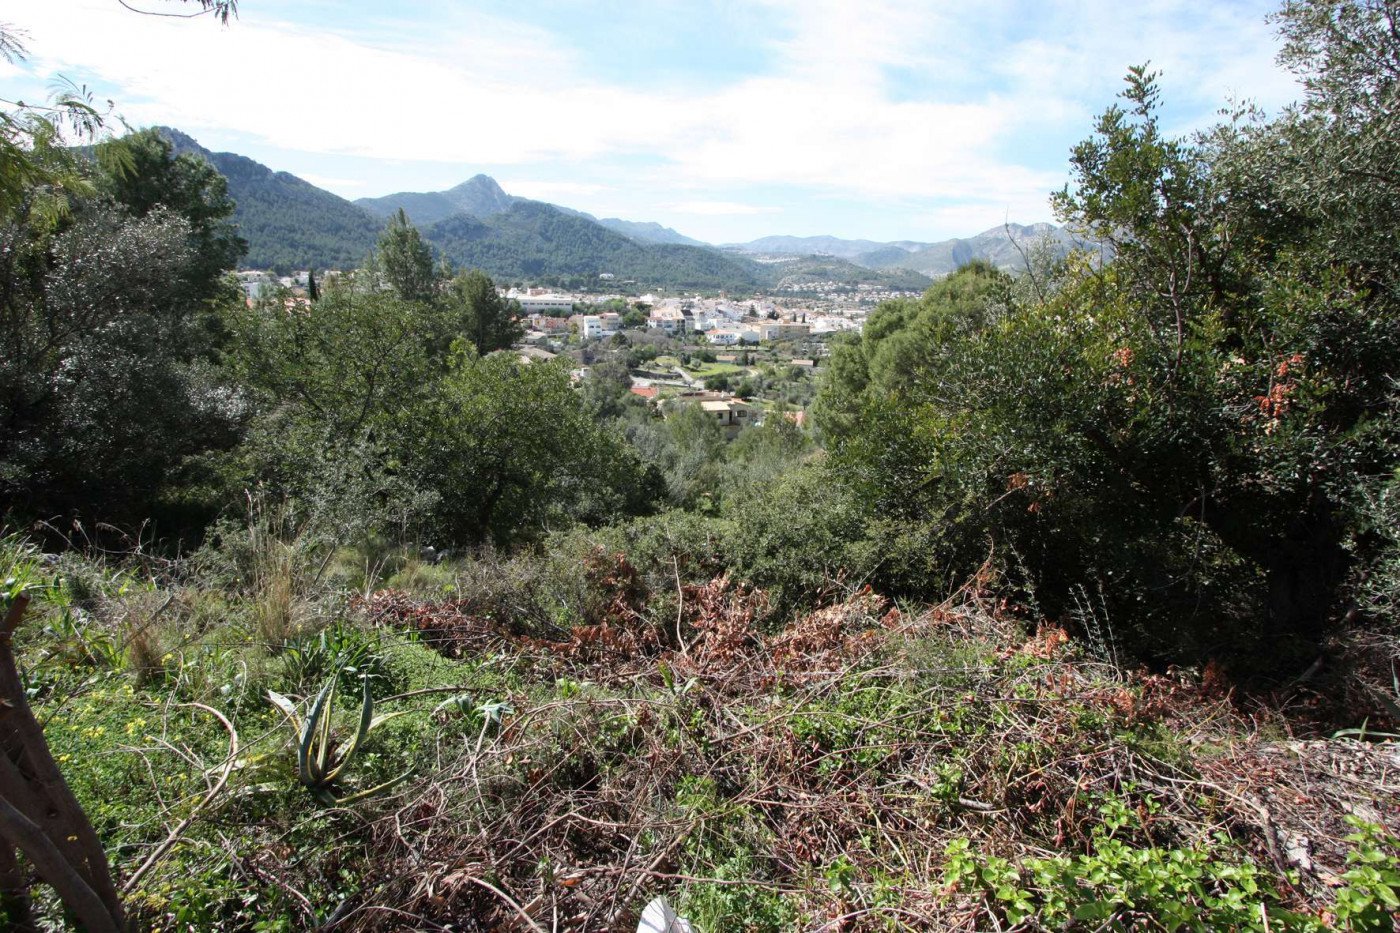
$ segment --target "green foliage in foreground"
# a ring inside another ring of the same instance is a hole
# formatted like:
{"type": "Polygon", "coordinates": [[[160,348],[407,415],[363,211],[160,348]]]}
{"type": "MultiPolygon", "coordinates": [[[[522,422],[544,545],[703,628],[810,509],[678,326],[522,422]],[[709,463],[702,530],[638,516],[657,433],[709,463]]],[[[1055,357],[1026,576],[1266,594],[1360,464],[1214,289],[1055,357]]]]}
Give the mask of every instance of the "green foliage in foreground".
{"type": "MultiPolygon", "coordinates": [[[[293,546],[287,552],[326,575],[292,572],[295,632],[279,643],[263,641],[259,622],[269,589],[201,574],[216,561],[166,569],[176,588],[153,585],[138,562],[120,568],[65,556],[56,580],[14,539],[5,542],[4,566],[37,595],[34,618],[17,643],[51,747],[120,870],[128,870],[197,806],[228,762],[229,735],[197,702],[224,713],[243,739],[227,787],[127,901],[139,923],[156,930],[304,929],[368,904],[391,906],[439,924],[487,916],[513,923],[501,902],[460,887],[434,900],[417,887],[421,877],[443,878],[442,860],[495,866],[483,878],[522,904],[544,882],[570,910],[589,910],[572,886],[640,864],[666,866],[618,906],[666,892],[686,916],[710,929],[783,930],[858,911],[877,928],[904,916],[955,922],[990,909],[1006,920],[1070,927],[1153,916],[1172,929],[1252,928],[1265,909],[1273,929],[1323,930],[1317,911],[1296,915],[1301,888],[1250,857],[1233,797],[1194,773],[1198,750],[1155,719],[1124,713],[1147,682],[1070,655],[1023,650],[1019,630],[972,611],[952,627],[936,613],[885,630],[881,600],[866,596],[779,634],[764,634],[760,604],[724,587],[690,588],[674,603],[673,573],[692,579],[712,569],[699,544],[724,521],[677,513],[637,523],[632,552],[655,557],[632,577],[624,560],[580,564],[572,534],[551,540],[551,553],[486,554],[418,575],[424,590],[346,606],[346,589],[374,590],[377,581],[353,576],[363,555],[293,546]],[[586,632],[670,630],[679,619],[688,652],[607,654],[586,632]],[[999,855],[1009,843],[1029,854],[1055,850],[1062,806],[1082,812],[1083,850],[1011,861],[999,855]],[[1120,781],[1119,769],[1175,775],[1181,790],[1137,788],[1120,781]],[[337,682],[352,664],[354,702],[336,705],[337,682]],[[453,625],[463,639],[498,633],[465,653],[452,650],[453,625]],[[575,819],[624,827],[622,834],[577,831],[575,819]],[[795,631],[806,649],[774,663],[795,631]],[[553,643],[505,640],[504,632],[532,633],[553,643]],[[1046,808],[1025,795],[1036,787],[1059,803],[1046,808]],[[296,748],[286,741],[288,712],[298,720],[296,748]]],[[[1359,824],[1330,912],[1338,928],[1379,930],[1397,889],[1394,842],[1359,824]]],[[[1238,733],[1213,703],[1174,710],[1233,753],[1248,754],[1262,739],[1238,733]]],[[[411,562],[398,558],[373,573],[415,580],[411,562]]],[[[265,535],[230,547],[272,547],[265,535]]]]}
{"type": "MultiPolygon", "coordinates": [[[[285,646],[258,642],[253,603],[264,595],[221,589],[187,576],[169,614],[139,628],[161,648],[154,674],[139,678],[129,638],[114,651],[74,651],[74,632],[95,645],[129,617],[146,623],[165,596],[132,573],[69,561],[60,586],[42,587],[34,627],[20,630],[31,690],[53,749],[119,868],[136,862],[200,801],[226,760],[228,734],[195,701],[226,713],[246,743],[226,791],[128,901],[149,929],[294,929],[325,921],[343,905],[383,904],[423,911],[437,922],[500,910],[499,902],[456,899],[435,908],[414,894],[405,851],[384,832],[397,812],[419,839],[438,839],[458,858],[509,850],[519,826],[544,827],[542,848],[505,861],[487,880],[513,895],[589,867],[665,858],[672,901],[703,929],[788,930],[840,912],[867,912],[872,919],[970,917],[969,899],[1008,922],[1079,929],[1127,929],[1148,915],[1167,929],[1262,929],[1295,930],[1384,930],[1397,888],[1395,841],[1359,823],[1327,921],[1298,909],[1298,886],[1255,861],[1235,835],[1195,835],[1202,816],[1222,822],[1209,785],[1173,769],[1190,788],[1180,799],[1116,782],[1113,765],[1084,765],[1107,748],[1149,770],[1191,755],[1155,723],[1125,719],[1097,699],[1124,691],[1124,679],[999,644],[996,636],[953,635],[941,622],[917,634],[881,638],[819,679],[804,679],[805,655],[760,690],[757,678],[712,677],[676,653],[662,664],[538,656],[511,646],[450,661],[403,615],[344,615],[342,597],[324,600],[285,646]],[[1010,838],[1044,853],[1058,830],[1054,813],[1028,808],[1018,793],[1047,779],[1084,811],[1085,850],[1014,860],[992,854],[1010,838]],[[555,805],[596,821],[633,820],[624,844],[549,821],[555,805]],[[336,710],[336,670],[354,660],[361,703],[336,710]],[[320,640],[324,663],[309,663],[292,650],[320,640]],[[348,769],[370,793],[338,788],[348,769]],[[299,721],[294,745],[286,742],[288,712],[299,721]],[[966,815],[967,799],[996,813],[966,815]]],[[[559,593],[554,626],[606,619],[625,581],[591,576],[592,595],[578,594],[575,567],[561,562],[556,579],[465,561],[449,567],[449,594],[473,606],[494,573],[502,607],[528,627],[529,601],[559,593]]],[[[641,618],[675,624],[675,603],[639,603],[641,618]]],[[[768,648],[724,662],[771,670],[768,648]]],[[[707,651],[698,629],[686,629],[693,652],[707,651]]],[[[854,630],[879,633],[878,618],[864,616],[854,630]]]]}
{"type": "Polygon", "coordinates": [[[237,391],[215,363],[223,335],[217,311],[233,296],[221,273],[233,264],[243,247],[228,221],[233,209],[220,176],[201,161],[173,155],[168,144],[150,133],[103,145],[92,162],[68,167],[76,178],[61,194],[38,186],[0,218],[0,334],[0,424],[6,436],[0,456],[0,510],[27,519],[75,513],[134,525],[151,517],[172,517],[171,498],[191,478],[183,473],[186,458],[235,443],[245,412],[237,391]],[[36,200],[62,196],[64,209],[56,215],[37,209],[36,200]]]}
{"type": "Polygon", "coordinates": [[[1010,924],[1063,929],[1127,929],[1146,919],[1165,931],[1303,931],[1335,929],[1388,933],[1400,904],[1400,841],[1385,834],[1377,825],[1350,818],[1357,831],[1347,837],[1356,847],[1347,855],[1348,869],[1341,877],[1332,922],[1281,907],[1268,873],[1252,861],[1231,860],[1228,839],[1186,849],[1133,846],[1110,835],[1128,821],[1120,801],[1095,838],[1092,854],[1027,859],[1016,865],[1004,858],[976,853],[967,839],[954,840],[945,851],[944,879],[952,887],[979,890],[990,906],[1010,924]]]}

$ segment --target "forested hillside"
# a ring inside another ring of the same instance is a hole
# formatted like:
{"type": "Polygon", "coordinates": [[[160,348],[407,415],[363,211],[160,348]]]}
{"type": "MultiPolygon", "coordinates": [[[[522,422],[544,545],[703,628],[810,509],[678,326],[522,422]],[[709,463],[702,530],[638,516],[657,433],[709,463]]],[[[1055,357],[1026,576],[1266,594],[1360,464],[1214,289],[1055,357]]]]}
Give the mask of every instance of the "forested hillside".
{"type": "Polygon", "coordinates": [[[371,214],[386,219],[402,209],[418,226],[427,226],[456,215],[463,214],[481,219],[508,210],[517,199],[505,193],[493,179],[484,175],[477,175],[448,191],[424,193],[406,192],[375,198],[358,198],[354,203],[371,214]]]}
{"type": "Polygon", "coordinates": [[[642,244],[584,217],[568,214],[542,202],[518,201],[505,210],[482,219],[459,214],[425,228],[424,235],[447,259],[461,266],[481,268],[508,279],[547,276],[584,276],[594,279],[601,272],[680,288],[751,289],[759,283],[756,264],[700,247],[664,244],[642,244]]]}
{"type": "Polygon", "coordinates": [[[798,275],[804,282],[828,278],[849,282],[872,282],[895,288],[922,288],[928,280],[899,271],[887,273],[835,261],[811,260],[774,269],[737,255],[718,251],[656,225],[597,220],[589,215],[508,195],[490,177],[479,175],[446,192],[404,193],[349,202],[300,179],[232,153],[212,153],[178,130],[161,128],[157,131],[180,152],[207,158],[227,179],[237,230],[248,244],[241,266],[285,272],[307,268],[352,269],[366,258],[386,220],[401,208],[443,258],[463,268],[480,268],[503,279],[579,279],[592,283],[602,271],[660,288],[749,291],[761,286],[778,286],[785,276],[798,275]]]}
{"type": "Polygon", "coordinates": [[[165,127],[157,131],[172,143],[177,153],[190,153],[208,159],[226,179],[235,205],[234,221],[249,246],[241,261],[245,267],[286,272],[310,268],[352,268],[365,259],[383,224],[349,202],[285,172],[276,172],[252,160],[233,153],[212,153],[186,135],[165,127]]]}
{"type": "MultiPolygon", "coordinates": [[[[1245,109],[1198,133],[1172,135],[1158,74],[1137,66],[1070,154],[1070,175],[1051,199],[1060,222],[1102,249],[1028,252],[1023,273],[971,261],[916,296],[887,301],[813,360],[725,363],[746,384],[748,424],[728,432],[705,400],[657,405],[633,390],[633,372],[671,352],[718,365],[709,348],[635,330],[555,356],[520,350],[524,322],[487,273],[648,275],[698,287],[781,274],[727,254],[681,245],[647,246],[535,201],[420,229],[396,210],[352,269],[303,294],[273,289],[250,304],[229,273],[244,261],[236,184],[295,185],[253,168],[227,176],[156,131],[102,138],[104,115],[79,96],[0,112],[0,797],[0,927],[21,930],[626,930],[673,909],[700,930],[1395,931],[1400,907],[1400,239],[1400,8],[1387,0],[1300,0],[1272,20],[1302,98],[1273,117],[1245,109]],[[803,381],[807,395],[756,391],[803,381]]],[[[23,61],[22,38],[0,25],[0,54],[23,61]]]]}
{"type": "Polygon", "coordinates": [[[760,264],[761,274],[770,288],[803,290],[804,283],[834,282],[846,284],[870,284],[892,289],[916,292],[927,288],[932,281],[929,276],[903,269],[875,270],[867,266],[828,256],[805,256],[760,264]]]}

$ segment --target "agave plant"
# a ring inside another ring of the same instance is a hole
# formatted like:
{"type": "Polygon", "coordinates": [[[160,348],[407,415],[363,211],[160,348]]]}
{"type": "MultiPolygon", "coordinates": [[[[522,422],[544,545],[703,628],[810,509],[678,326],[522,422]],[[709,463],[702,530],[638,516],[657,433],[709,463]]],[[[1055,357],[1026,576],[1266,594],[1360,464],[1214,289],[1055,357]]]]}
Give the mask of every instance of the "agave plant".
{"type": "Polygon", "coordinates": [[[333,673],[312,702],[304,717],[299,713],[295,704],[285,696],[269,690],[269,699],[285,715],[297,738],[297,778],[320,801],[328,805],[348,804],[388,790],[408,779],[411,771],[371,788],[344,795],[338,794],[338,780],[372,731],[385,722],[403,713],[397,712],[374,716],[368,677],[363,682],[363,696],[357,730],[348,741],[338,744],[334,742],[331,730],[331,715],[339,674],[333,673]]]}

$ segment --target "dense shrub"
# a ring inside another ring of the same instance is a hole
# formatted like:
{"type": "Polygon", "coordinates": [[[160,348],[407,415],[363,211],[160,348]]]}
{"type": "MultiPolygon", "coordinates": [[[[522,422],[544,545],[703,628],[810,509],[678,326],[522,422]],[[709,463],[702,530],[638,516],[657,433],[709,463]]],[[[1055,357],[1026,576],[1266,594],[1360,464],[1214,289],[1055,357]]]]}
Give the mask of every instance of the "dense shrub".
{"type": "Polygon", "coordinates": [[[968,267],[931,289],[921,302],[886,305],[860,340],[838,347],[824,381],[818,420],[853,491],[872,513],[944,525],[947,538],[935,544],[951,563],[970,570],[978,545],[1015,561],[1050,614],[1072,618],[1084,592],[1098,591],[1098,602],[1139,651],[1159,657],[1244,654],[1265,646],[1280,657],[1314,650],[1327,623],[1345,608],[1347,570],[1365,548],[1354,532],[1368,523],[1354,508],[1374,479],[1395,470],[1394,380],[1400,373],[1400,307],[1396,304],[1394,240],[1375,228],[1380,190],[1339,162],[1345,146],[1377,170],[1392,156],[1393,77],[1378,79],[1364,64],[1365,49],[1394,51],[1386,17],[1349,8],[1335,23],[1317,11],[1289,10],[1287,60],[1298,66],[1310,94],[1303,105],[1273,123],[1245,119],[1187,141],[1166,138],[1159,128],[1155,76],[1135,68],[1129,76],[1124,105],[1109,108],[1093,136],[1075,149],[1073,182],[1055,198],[1063,220],[1112,247],[1113,262],[1103,267],[1081,257],[1029,294],[985,267],[968,267]],[[1290,146],[1317,152],[1318,159],[1301,163],[1287,154],[1290,146]],[[1356,252],[1336,248],[1346,237],[1365,241],[1356,252]],[[1390,82],[1378,98],[1372,80],[1390,82]]]}

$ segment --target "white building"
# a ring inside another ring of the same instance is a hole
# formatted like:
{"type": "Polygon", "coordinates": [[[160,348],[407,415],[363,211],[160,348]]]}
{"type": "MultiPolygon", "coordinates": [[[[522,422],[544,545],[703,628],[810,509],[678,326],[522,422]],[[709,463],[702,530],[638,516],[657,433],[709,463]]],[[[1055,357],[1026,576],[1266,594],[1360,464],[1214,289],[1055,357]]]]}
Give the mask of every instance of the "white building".
{"type": "Polygon", "coordinates": [[[805,337],[811,333],[812,329],[810,324],[785,321],[761,323],[758,327],[762,340],[767,341],[805,337]]]}
{"type": "Polygon", "coordinates": [[[614,312],[610,312],[600,315],[581,315],[579,322],[579,334],[581,338],[587,340],[608,338],[617,333],[620,327],[620,315],[614,312]]]}
{"type": "Polygon", "coordinates": [[[712,309],[697,309],[692,312],[691,319],[691,325],[694,331],[703,333],[721,325],[727,321],[712,309]]]}
{"type": "Polygon", "coordinates": [[[247,299],[251,301],[259,298],[264,291],[274,286],[276,280],[271,274],[261,271],[244,271],[235,273],[247,299]]]}
{"type": "Polygon", "coordinates": [[[652,310],[649,316],[647,324],[649,329],[658,330],[668,335],[683,334],[686,329],[686,317],[680,309],[671,307],[663,307],[652,310]]]}
{"type": "Polygon", "coordinates": [[[571,311],[574,305],[574,300],[571,296],[552,294],[543,295],[521,295],[517,299],[524,314],[539,313],[552,313],[556,315],[566,312],[571,311]]]}
{"type": "Polygon", "coordinates": [[[716,420],[724,429],[727,437],[731,439],[744,427],[754,423],[753,410],[750,405],[737,398],[699,402],[701,407],[707,416],[716,420]]]}
{"type": "Polygon", "coordinates": [[[751,327],[742,327],[728,326],[713,328],[707,334],[708,342],[715,345],[731,346],[741,344],[759,344],[761,335],[757,328],[751,327]]]}

